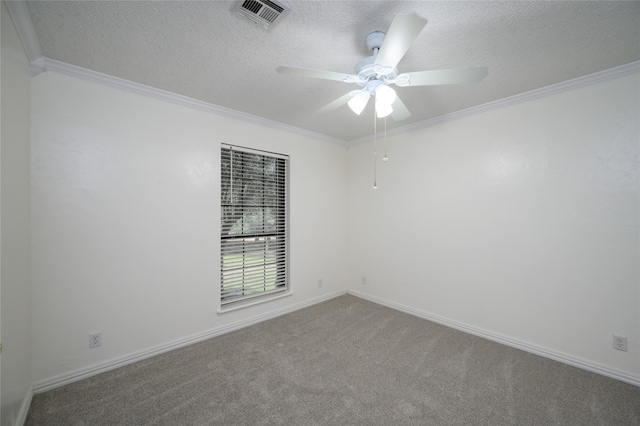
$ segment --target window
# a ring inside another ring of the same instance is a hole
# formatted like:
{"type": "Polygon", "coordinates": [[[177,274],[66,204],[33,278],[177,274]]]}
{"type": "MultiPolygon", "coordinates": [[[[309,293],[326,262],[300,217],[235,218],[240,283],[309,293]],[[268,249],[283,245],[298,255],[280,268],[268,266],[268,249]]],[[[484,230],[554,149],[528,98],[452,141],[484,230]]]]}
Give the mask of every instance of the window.
{"type": "Polygon", "coordinates": [[[223,144],[221,152],[221,305],[224,306],[251,298],[288,290],[287,263],[288,211],[287,192],[288,156],[247,149],[223,144]]]}

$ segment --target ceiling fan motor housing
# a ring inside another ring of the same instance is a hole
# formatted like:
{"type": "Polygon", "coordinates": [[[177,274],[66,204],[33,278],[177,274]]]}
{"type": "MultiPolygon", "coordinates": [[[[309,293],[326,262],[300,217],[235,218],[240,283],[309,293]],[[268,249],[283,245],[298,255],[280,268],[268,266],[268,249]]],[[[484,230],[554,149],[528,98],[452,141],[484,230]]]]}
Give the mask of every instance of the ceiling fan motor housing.
{"type": "Polygon", "coordinates": [[[355,68],[354,74],[358,77],[358,84],[363,87],[375,87],[379,84],[372,85],[367,83],[373,80],[378,80],[386,84],[388,80],[393,80],[397,74],[397,70],[395,67],[391,72],[387,72],[383,75],[380,74],[380,70],[375,65],[375,61],[379,50],[385,38],[385,33],[380,31],[376,31],[369,34],[366,38],[366,46],[374,53],[370,56],[358,62],[355,68]]]}

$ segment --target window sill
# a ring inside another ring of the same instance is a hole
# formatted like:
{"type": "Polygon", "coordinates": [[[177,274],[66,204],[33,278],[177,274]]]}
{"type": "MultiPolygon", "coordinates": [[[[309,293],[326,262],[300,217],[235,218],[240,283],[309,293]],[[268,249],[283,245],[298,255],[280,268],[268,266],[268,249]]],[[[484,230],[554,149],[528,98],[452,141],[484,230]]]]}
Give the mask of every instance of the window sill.
{"type": "Polygon", "coordinates": [[[218,314],[222,314],[253,306],[265,303],[271,301],[284,298],[292,295],[294,292],[288,291],[289,292],[280,293],[276,295],[262,297],[258,300],[246,301],[245,303],[241,302],[238,302],[226,307],[220,307],[217,312],[218,314]]]}

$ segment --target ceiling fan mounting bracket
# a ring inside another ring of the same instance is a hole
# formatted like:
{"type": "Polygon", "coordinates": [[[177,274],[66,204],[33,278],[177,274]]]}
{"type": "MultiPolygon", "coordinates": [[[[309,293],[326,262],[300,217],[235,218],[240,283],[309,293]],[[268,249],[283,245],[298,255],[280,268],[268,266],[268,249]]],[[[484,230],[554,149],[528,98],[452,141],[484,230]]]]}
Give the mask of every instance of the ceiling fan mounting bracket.
{"type": "Polygon", "coordinates": [[[380,31],[376,31],[367,35],[365,42],[367,46],[370,51],[375,51],[375,49],[380,49],[384,40],[386,34],[380,31]]]}

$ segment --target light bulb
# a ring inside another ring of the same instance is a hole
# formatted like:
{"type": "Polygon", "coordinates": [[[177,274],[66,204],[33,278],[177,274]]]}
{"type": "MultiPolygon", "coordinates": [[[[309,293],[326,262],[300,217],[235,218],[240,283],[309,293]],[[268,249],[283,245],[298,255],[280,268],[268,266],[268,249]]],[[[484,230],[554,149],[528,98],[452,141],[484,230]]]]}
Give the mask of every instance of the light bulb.
{"type": "Polygon", "coordinates": [[[388,157],[385,155],[383,159],[384,162],[386,163],[388,161],[388,157]]]}
{"type": "Polygon", "coordinates": [[[360,91],[347,102],[352,111],[358,115],[360,115],[363,110],[367,104],[370,97],[370,94],[366,91],[360,91]]]}
{"type": "Polygon", "coordinates": [[[376,184],[374,184],[373,188],[374,190],[378,188],[376,184]]]}

